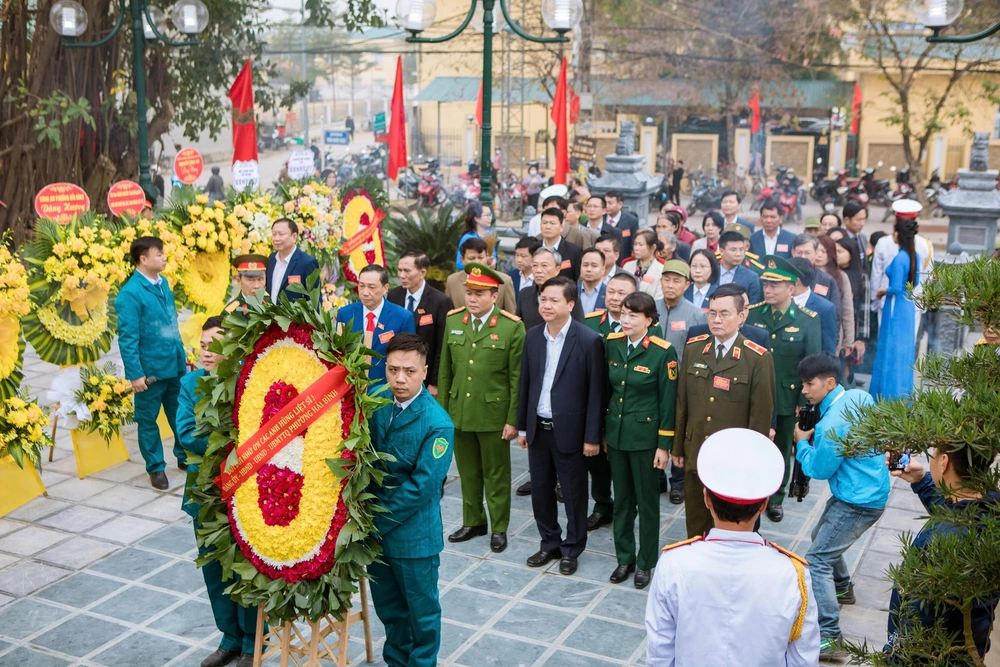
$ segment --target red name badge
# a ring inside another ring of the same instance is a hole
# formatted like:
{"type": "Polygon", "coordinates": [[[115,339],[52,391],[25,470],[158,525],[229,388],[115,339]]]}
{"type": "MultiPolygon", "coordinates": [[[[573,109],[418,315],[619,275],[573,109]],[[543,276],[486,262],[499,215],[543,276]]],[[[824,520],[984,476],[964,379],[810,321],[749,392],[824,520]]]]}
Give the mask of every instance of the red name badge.
{"type": "Polygon", "coordinates": [[[631,230],[627,228],[621,231],[623,237],[627,237],[631,236],[631,230]]]}
{"type": "Polygon", "coordinates": [[[389,331],[379,335],[379,340],[382,344],[386,344],[392,339],[394,335],[394,331],[389,331]]]}
{"type": "Polygon", "coordinates": [[[816,285],[812,288],[818,295],[823,296],[827,296],[829,290],[827,286],[823,285],[816,285]]]}
{"type": "Polygon", "coordinates": [[[571,269],[571,264],[570,260],[563,260],[563,261],[560,266],[560,270],[564,270],[571,269]]]}
{"type": "Polygon", "coordinates": [[[715,376],[713,379],[713,387],[725,391],[729,391],[730,387],[730,380],[723,377],[715,376]]]}
{"type": "Polygon", "coordinates": [[[776,247],[776,251],[779,252],[788,252],[788,245],[786,244],[777,244],[776,247]]]}
{"type": "Polygon", "coordinates": [[[676,321],[670,323],[670,331],[682,331],[686,330],[686,321],[676,321]]]}
{"type": "Polygon", "coordinates": [[[419,317],[419,326],[423,326],[433,324],[433,314],[427,314],[419,317]]]}
{"type": "Polygon", "coordinates": [[[654,282],[654,278],[652,276],[646,275],[647,276],[643,276],[643,282],[651,284],[654,282]]]}
{"type": "Polygon", "coordinates": [[[293,275],[294,276],[289,276],[288,279],[289,284],[297,284],[301,283],[301,278],[302,277],[293,275]]]}

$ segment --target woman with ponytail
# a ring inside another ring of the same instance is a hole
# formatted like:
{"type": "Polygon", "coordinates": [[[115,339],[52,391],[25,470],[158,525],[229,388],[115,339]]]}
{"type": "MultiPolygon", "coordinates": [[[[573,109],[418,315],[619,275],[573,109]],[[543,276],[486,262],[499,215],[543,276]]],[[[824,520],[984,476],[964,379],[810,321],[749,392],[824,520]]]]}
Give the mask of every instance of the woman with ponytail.
{"type": "Polygon", "coordinates": [[[874,362],[870,393],[877,399],[889,399],[907,395],[912,391],[915,356],[915,327],[916,309],[909,292],[919,284],[919,267],[915,244],[918,227],[916,217],[921,207],[918,203],[907,200],[893,205],[897,215],[892,236],[900,249],[886,269],[888,287],[878,288],[877,297],[886,296],[879,333],[878,345],[874,362]]]}

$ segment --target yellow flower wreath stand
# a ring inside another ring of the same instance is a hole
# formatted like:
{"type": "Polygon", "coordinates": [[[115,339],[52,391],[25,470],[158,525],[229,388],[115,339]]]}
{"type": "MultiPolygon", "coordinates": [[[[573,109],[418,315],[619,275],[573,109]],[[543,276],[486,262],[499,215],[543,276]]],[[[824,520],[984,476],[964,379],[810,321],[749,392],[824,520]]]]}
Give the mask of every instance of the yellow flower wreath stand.
{"type": "Polygon", "coordinates": [[[115,434],[108,443],[98,432],[90,433],[80,429],[72,429],[70,433],[73,444],[78,474],[80,479],[101,471],[118,464],[130,460],[129,454],[120,434],[115,434]]]}
{"type": "Polygon", "coordinates": [[[0,459],[0,516],[4,516],[33,499],[45,493],[45,487],[36,469],[29,461],[25,460],[25,468],[20,468],[11,456],[7,455],[0,459]]]}

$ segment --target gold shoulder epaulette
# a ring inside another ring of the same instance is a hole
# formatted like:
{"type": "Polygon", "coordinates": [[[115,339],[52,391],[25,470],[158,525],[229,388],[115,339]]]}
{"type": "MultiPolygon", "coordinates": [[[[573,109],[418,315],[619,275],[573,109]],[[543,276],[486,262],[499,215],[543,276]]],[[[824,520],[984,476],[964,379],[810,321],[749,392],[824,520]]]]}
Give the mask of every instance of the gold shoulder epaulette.
{"type": "Polygon", "coordinates": [[[588,319],[599,316],[603,315],[606,311],[606,309],[598,309],[590,313],[586,314],[585,318],[588,319]]]}
{"type": "Polygon", "coordinates": [[[812,318],[817,317],[817,313],[814,311],[806,307],[800,306],[798,310],[804,314],[812,318]]]}
{"type": "Polygon", "coordinates": [[[625,337],[625,332],[621,331],[617,332],[615,332],[608,335],[607,340],[614,340],[619,339],[625,337]]]}
{"type": "Polygon", "coordinates": [[[678,542],[664,546],[661,551],[666,552],[675,548],[691,544],[702,540],[704,536],[696,536],[686,540],[678,542]]]}
{"type": "Polygon", "coordinates": [[[238,300],[234,300],[227,304],[225,308],[225,312],[230,313],[234,312],[239,305],[238,300]]]}
{"type": "Polygon", "coordinates": [[[773,542],[768,541],[768,545],[783,554],[796,561],[804,565],[808,566],[808,562],[802,557],[773,543],[773,542]]]}
{"type": "Polygon", "coordinates": [[[748,259],[752,265],[759,269],[763,270],[765,269],[764,265],[752,258],[748,259]]]}
{"type": "Polygon", "coordinates": [[[500,313],[512,321],[517,322],[521,321],[521,318],[505,310],[501,310],[500,313]]]}
{"type": "Polygon", "coordinates": [[[750,305],[749,308],[752,309],[760,307],[766,305],[766,301],[762,301],[755,304],[750,305]]]}
{"type": "Polygon", "coordinates": [[[695,343],[700,341],[707,340],[710,336],[710,334],[701,334],[703,335],[696,336],[688,339],[687,344],[695,343]]]}
{"type": "Polygon", "coordinates": [[[759,256],[751,252],[747,251],[744,256],[751,259],[751,260],[755,260],[759,258],[759,256]]]}
{"type": "Polygon", "coordinates": [[[448,311],[447,316],[450,316],[461,312],[465,310],[466,308],[467,307],[463,306],[448,311]]]}
{"type": "Polygon", "coordinates": [[[765,354],[768,350],[756,343],[748,339],[744,339],[744,346],[760,355],[765,354]]]}
{"type": "Polygon", "coordinates": [[[659,337],[653,336],[649,337],[650,342],[664,349],[670,349],[671,343],[659,337]]]}

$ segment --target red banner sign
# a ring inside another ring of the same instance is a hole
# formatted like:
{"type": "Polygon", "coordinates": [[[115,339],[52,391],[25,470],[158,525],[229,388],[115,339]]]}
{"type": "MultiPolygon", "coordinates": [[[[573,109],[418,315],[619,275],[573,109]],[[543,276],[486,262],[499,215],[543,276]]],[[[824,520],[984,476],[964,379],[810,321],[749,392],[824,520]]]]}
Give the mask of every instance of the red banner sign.
{"type": "Polygon", "coordinates": [[[75,217],[89,210],[90,206],[89,196],[82,188],[74,184],[66,183],[55,183],[46,186],[39,191],[34,200],[34,208],[37,215],[42,218],[47,218],[62,224],[68,224],[75,217]]]}
{"type": "Polygon", "coordinates": [[[204,160],[198,151],[192,148],[185,148],[178,152],[174,160],[173,167],[174,173],[181,182],[189,185],[194,183],[201,176],[204,166],[204,160]]]}
{"type": "Polygon", "coordinates": [[[141,212],[146,204],[145,194],[140,185],[132,181],[126,180],[114,183],[109,190],[107,197],[107,203],[110,210],[114,215],[118,216],[126,212],[136,216],[141,212]]]}
{"type": "Polygon", "coordinates": [[[350,387],[347,381],[347,369],[341,365],[328,371],[277,413],[246,441],[237,448],[237,463],[228,470],[222,470],[220,477],[215,480],[222,492],[222,498],[227,499],[285,446],[302,433],[329,409],[339,402],[350,387]]]}

